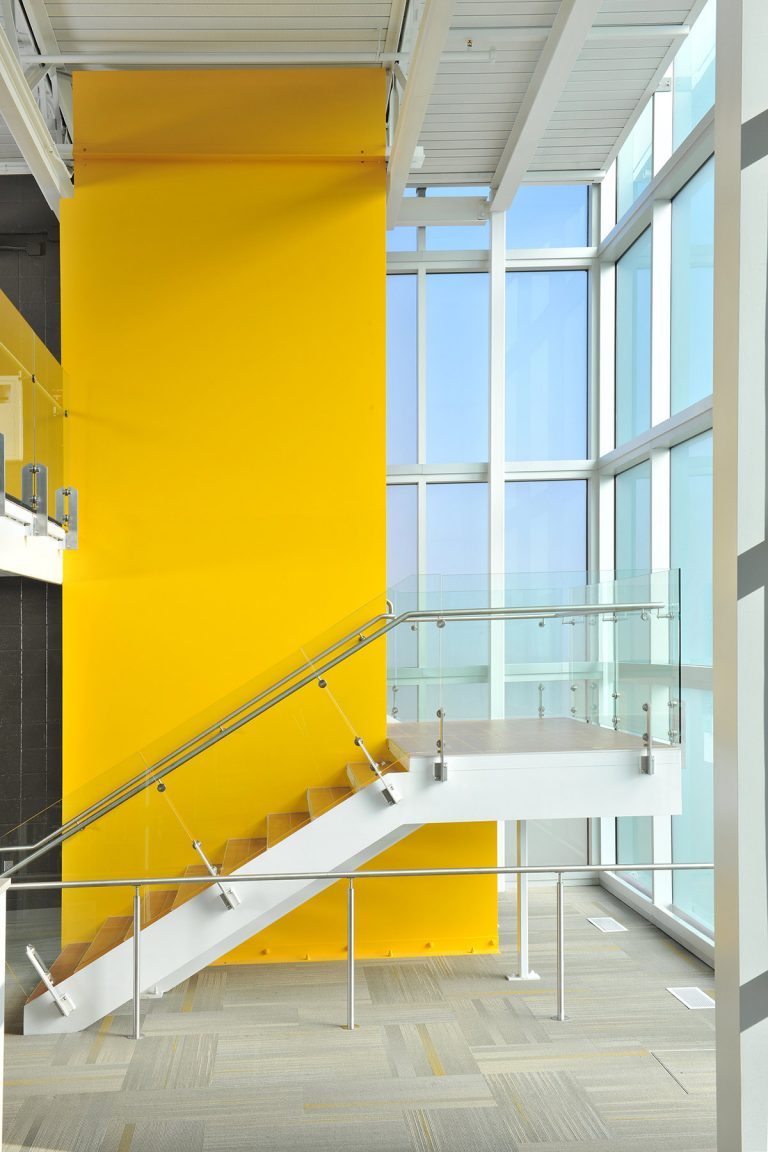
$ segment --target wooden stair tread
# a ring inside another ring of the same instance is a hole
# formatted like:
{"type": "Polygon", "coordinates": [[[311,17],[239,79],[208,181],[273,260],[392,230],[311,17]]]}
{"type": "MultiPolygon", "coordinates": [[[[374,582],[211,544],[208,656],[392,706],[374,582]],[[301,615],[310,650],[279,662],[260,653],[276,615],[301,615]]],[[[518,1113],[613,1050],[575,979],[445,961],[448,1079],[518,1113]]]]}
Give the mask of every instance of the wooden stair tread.
{"type": "Polygon", "coordinates": [[[145,896],[142,912],[142,928],[147,927],[163,916],[173,908],[178,889],[162,890],[150,889],[145,896]]]}
{"type": "MultiPolygon", "coordinates": [[[[175,909],[205,889],[209,885],[204,883],[199,885],[189,884],[181,885],[177,891],[171,908],[175,909]]],[[[192,864],[185,867],[182,876],[189,876],[208,877],[211,883],[213,881],[206,867],[201,864],[192,864]]]]}
{"type": "Polygon", "coordinates": [[[224,875],[229,875],[265,851],[267,846],[267,838],[233,838],[226,842],[221,870],[224,875]]]}
{"type": "Polygon", "coordinates": [[[94,961],[124,941],[127,932],[132,931],[133,920],[131,916],[114,916],[107,918],[98,931],[74,970],[78,971],[94,961]]]}
{"type": "MultiPolygon", "coordinates": [[[[355,791],[360,790],[371,784],[376,778],[368,762],[362,763],[351,763],[346,766],[346,772],[352,786],[355,791]]],[[[396,763],[381,766],[380,769],[382,775],[392,772],[396,773],[405,771],[402,765],[396,763]]]]}
{"type": "Polygon", "coordinates": [[[310,819],[315,819],[353,794],[353,789],[349,787],[340,786],[336,787],[325,787],[311,788],[307,790],[307,800],[310,819]]]}
{"type": "Polygon", "coordinates": [[[270,848],[299,828],[310,822],[309,812],[276,813],[272,813],[267,816],[267,846],[270,848]]]}
{"type": "MultiPolygon", "coordinates": [[[[67,945],[52,964],[50,970],[54,985],[58,984],[67,979],[76,969],[80,961],[90,947],[90,942],[78,942],[67,945]]],[[[46,991],[46,986],[41,980],[27,999],[27,1004],[46,991]]]]}

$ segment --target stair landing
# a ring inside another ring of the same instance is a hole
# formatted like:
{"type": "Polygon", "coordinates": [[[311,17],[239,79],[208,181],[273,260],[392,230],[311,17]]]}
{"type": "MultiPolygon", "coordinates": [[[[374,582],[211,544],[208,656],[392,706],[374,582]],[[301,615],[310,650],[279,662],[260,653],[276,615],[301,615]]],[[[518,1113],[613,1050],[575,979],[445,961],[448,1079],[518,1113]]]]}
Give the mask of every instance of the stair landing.
{"type": "MultiPolygon", "coordinates": [[[[569,718],[544,717],[483,720],[446,720],[444,728],[445,756],[532,754],[631,751],[643,750],[642,737],[569,718]]],[[[390,748],[407,762],[410,757],[435,757],[438,734],[438,721],[422,722],[396,722],[388,724],[388,740],[390,748]]]]}

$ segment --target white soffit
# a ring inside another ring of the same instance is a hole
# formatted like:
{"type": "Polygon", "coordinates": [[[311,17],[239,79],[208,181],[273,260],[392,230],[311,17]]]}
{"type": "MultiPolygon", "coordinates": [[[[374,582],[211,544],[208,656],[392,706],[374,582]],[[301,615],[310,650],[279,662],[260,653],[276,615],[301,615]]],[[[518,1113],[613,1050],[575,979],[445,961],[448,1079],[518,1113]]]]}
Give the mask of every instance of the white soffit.
{"type": "MultiPolygon", "coordinates": [[[[207,59],[246,64],[248,55],[262,63],[324,62],[330,65],[344,62],[391,66],[399,45],[406,0],[260,0],[256,2],[176,0],[22,0],[39,49],[26,43],[20,46],[30,74],[35,75],[36,56],[51,60],[62,77],[77,68],[179,66],[207,59]]],[[[515,130],[515,120],[527,99],[549,33],[561,7],[560,0],[456,0],[451,16],[450,29],[423,115],[418,143],[424,151],[424,164],[408,173],[407,184],[490,186],[515,130]]],[[[603,0],[532,154],[524,179],[530,182],[600,178],[705,0],[603,0]]],[[[0,171],[21,156],[5,126],[0,124],[0,171]]],[[[415,29],[425,0],[409,0],[409,9],[415,29]]],[[[410,60],[402,57],[400,76],[407,81],[410,60]]],[[[68,80],[59,90],[69,102],[68,80]]],[[[69,103],[63,118],[72,118],[69,103]]]]}

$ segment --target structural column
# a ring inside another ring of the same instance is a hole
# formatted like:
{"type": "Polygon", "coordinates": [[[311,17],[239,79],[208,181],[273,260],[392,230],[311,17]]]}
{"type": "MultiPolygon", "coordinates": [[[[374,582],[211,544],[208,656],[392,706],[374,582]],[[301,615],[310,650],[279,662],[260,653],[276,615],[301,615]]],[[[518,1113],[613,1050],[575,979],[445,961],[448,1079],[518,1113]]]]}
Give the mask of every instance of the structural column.
{"type": "Polygon", "coordinates": [[[715,211],[714,566],[715,812],[718,1149],[722,1152],[755,1152],[768,1148],[768,792],[766,776],[768,621],[765,590],[768,577],[766,438],[768,184],[768,6],[764,0],[731,0],[718,6],[715,211]]]}

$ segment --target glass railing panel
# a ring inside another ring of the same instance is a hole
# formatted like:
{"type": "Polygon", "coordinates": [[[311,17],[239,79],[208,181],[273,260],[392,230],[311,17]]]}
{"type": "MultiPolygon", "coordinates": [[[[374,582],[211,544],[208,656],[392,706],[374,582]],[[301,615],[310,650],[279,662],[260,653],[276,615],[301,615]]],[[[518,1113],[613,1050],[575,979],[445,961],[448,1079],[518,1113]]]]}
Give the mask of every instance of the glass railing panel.
{"type": "Polygon", "coordinates": [[[666,740],[675,727],[675,712],[679,698],[679,597],[677,573],[665,572],[596,577],[577,572],[504,576],[429,576],[400,585],[390,593],[398,611],[418,608],[430,617],[394,630],[388,643],[389,700],[398,699],[398,717],[431,721],[442,701],[446,723],[476,719],[569,718],[639,735],[645,730],[645,704],[651,716],[653,738],[666,740]],[[462,618],[473,610],[481,619],[462,618]]]}
{"type": "Polygon", "coordinates": [[[39,382],[35,381],[32,387],[34,439],[33,454],[31,462],[43,465],[47,468],[48,514],[51,519],[56,519],[56,491],[64,486],[64,410],[60,401],[50,394],[39,382]]]}
{"type": "Polygon", "coordinates": [[[4,294],[0,293],[0,432],[3,436],[6,460],[6,493],[19,502],[22,498],[22,470],[24,465],[41,464],[48,469],[48,515],[55,515],[55,490],[64,486],[63,465],[63,410],[65,381],[61,366],[4,294]]]}

